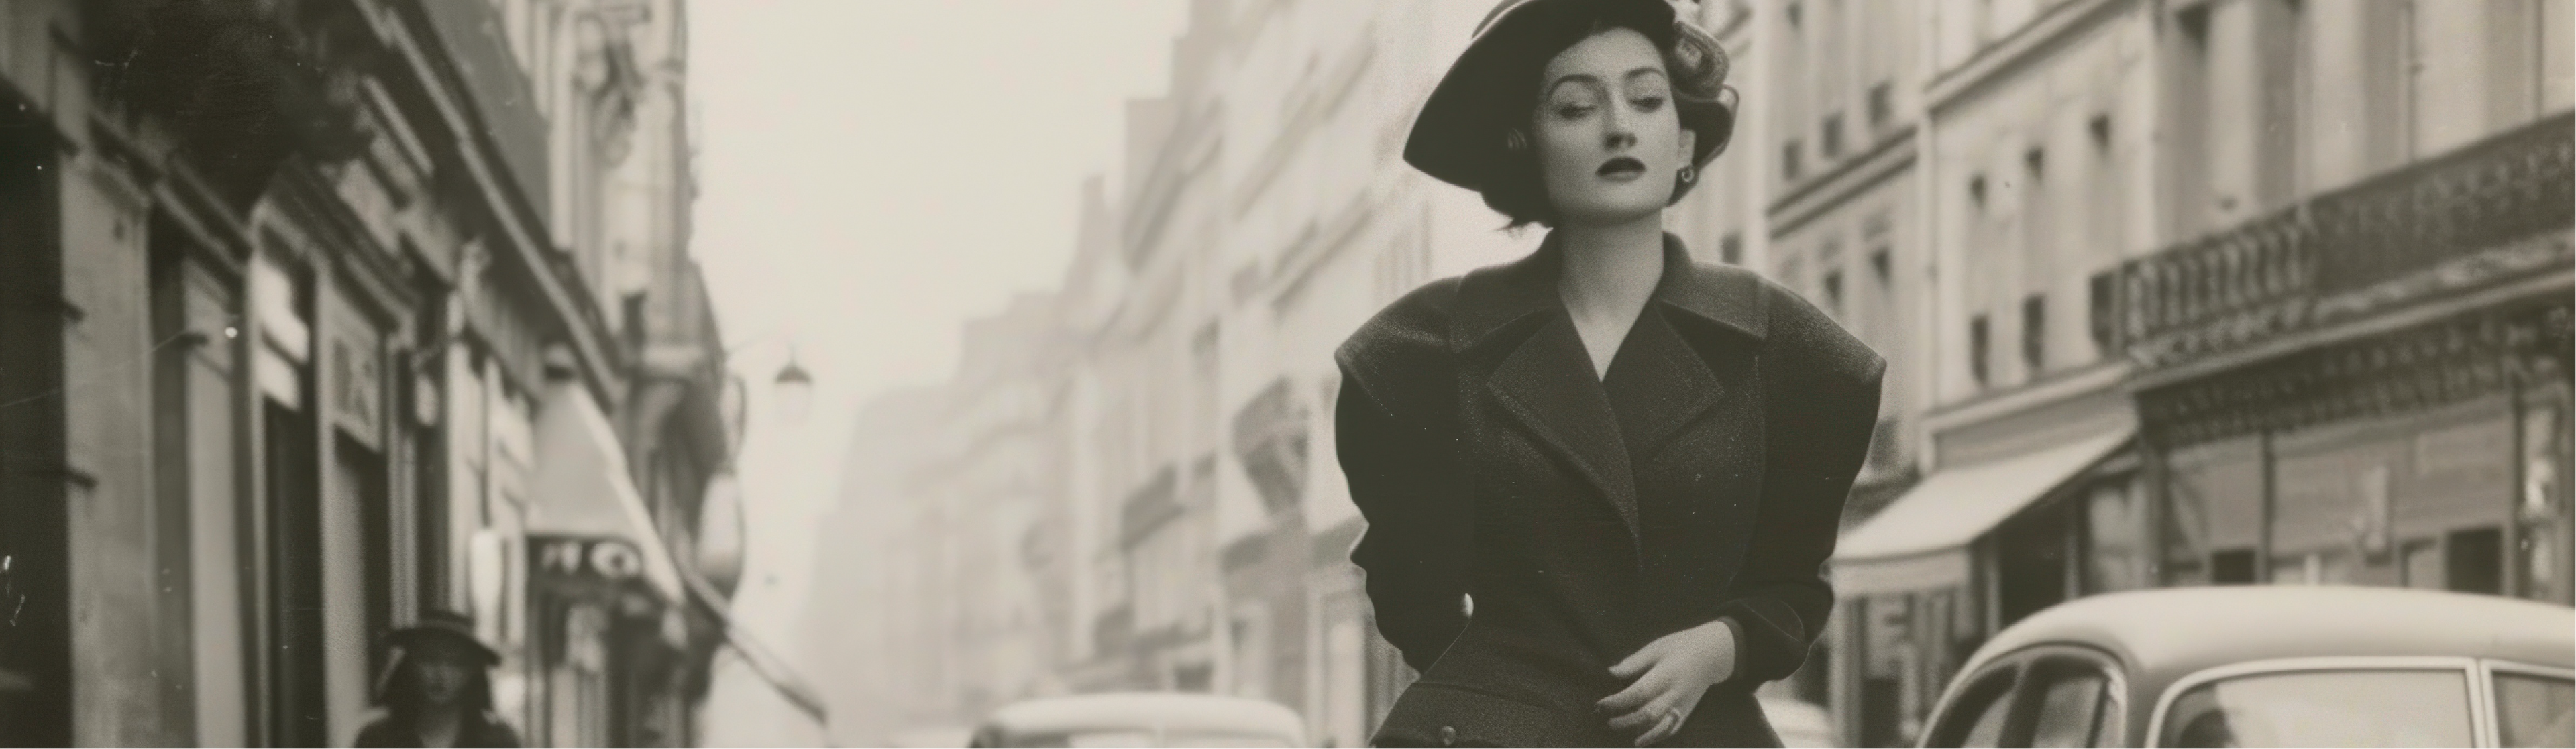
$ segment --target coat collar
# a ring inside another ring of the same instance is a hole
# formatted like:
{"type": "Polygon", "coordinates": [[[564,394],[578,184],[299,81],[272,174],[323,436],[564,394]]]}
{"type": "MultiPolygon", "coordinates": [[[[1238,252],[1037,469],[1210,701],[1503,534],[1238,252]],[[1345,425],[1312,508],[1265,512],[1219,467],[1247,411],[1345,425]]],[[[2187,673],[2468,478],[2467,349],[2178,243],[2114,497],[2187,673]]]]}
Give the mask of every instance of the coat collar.
{"type": "Polygon", "coordinates": [[[1561,249],[1552,236],[1527,258],[1468,275],[1453,313],[1453,347],[1460,352],[1484,346],[1509,347],[1486,385],[1500,403],[1555,452],[1618,513],[1634,541],[1642,543],[1636,471],[1671,437],[1712,407],[1725,390],[1674,324],[1696,319],[1759,342],[1765,323],[1761,280],[1742,269],[1698,266],[1676,238],[1666,235],[1664,275],[1610,368],[1610,382],[1599,380],[1556,290],[1561,249]],[[1503,336],[1509,329],[1529,332],[1503,336]]]}
{"type": "MultiPolygon", "coordinates": [[[[1551,231],[1537,250],[1519,260],[1474,271],[1462,279],[1459,301],[1453,314],[1452,347],[1457,353],[1477,348],[1543,312],[1563,307],[1557,287],[1563,252],[1558,236],[1551,231]]],[[[1760,277],[1739,267],[1706,265],[1693,262],[1680,239],[1668,233],[1664,235],[1664,271],[1649,304],[1663,305],[1759,342],[1767,329],[1767,300],[1760,277]]]]}

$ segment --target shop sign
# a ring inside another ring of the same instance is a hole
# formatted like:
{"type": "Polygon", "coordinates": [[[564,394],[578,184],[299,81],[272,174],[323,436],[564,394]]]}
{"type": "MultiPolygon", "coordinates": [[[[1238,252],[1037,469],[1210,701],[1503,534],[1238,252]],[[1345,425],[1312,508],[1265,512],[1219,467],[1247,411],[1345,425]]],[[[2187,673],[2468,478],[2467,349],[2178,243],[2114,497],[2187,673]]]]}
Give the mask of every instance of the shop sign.
{"type": "Polygon", "coordinates": [[[644,560],[636,545],[624,539],[556,536],[530,536],[530,543],[537,573],[553,577],[595,579],[616,582],[639,578],[644,574],[644,560]]]}

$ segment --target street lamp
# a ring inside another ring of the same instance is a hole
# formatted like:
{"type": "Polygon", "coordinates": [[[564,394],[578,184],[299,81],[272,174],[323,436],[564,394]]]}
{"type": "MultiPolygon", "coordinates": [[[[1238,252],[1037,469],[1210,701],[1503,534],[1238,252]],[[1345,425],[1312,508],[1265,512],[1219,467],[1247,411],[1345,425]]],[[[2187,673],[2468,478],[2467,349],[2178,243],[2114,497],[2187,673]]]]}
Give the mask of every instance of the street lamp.
{"type": "Polygon", "coordinates": [[[811,405],[813,384],[811,376],[796,360],[795,355],[791,352],[789,360],[776,377],[775,383],[782,421],[801,422],[811,405]]]}

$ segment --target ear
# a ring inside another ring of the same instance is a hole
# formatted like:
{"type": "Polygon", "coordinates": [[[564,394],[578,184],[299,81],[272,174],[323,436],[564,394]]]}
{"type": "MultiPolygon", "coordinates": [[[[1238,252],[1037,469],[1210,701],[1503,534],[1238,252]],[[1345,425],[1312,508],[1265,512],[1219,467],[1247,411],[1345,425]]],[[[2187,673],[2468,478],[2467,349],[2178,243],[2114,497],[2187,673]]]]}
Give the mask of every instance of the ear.
{"type": "Polygon", "coordinates": [[[1693,159],[1695,152],[1695,144],[1698,133],[1693,128],[1685,126],[1679,128],[1679,137],[1676,142],[1679,150],[1678,156],[1681,164],[1688,166],[1696,166],[1693,159]]]}

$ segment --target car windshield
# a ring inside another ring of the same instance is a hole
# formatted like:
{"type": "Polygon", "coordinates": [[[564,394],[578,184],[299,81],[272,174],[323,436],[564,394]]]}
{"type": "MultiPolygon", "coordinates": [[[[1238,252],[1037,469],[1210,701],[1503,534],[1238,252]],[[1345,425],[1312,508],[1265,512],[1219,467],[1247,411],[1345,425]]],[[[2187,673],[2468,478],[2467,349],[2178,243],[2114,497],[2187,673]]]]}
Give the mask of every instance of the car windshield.
{"type": "Polygon", "coordinates": [[[2329,670],[2258,674],[2223,679],[2193,687],[2174,701],[2161,729],[2163,747],[2422,747],[2467,746],[2472,743],[2472,713],[2466,672],[2454,669],[2329,670]]]}

